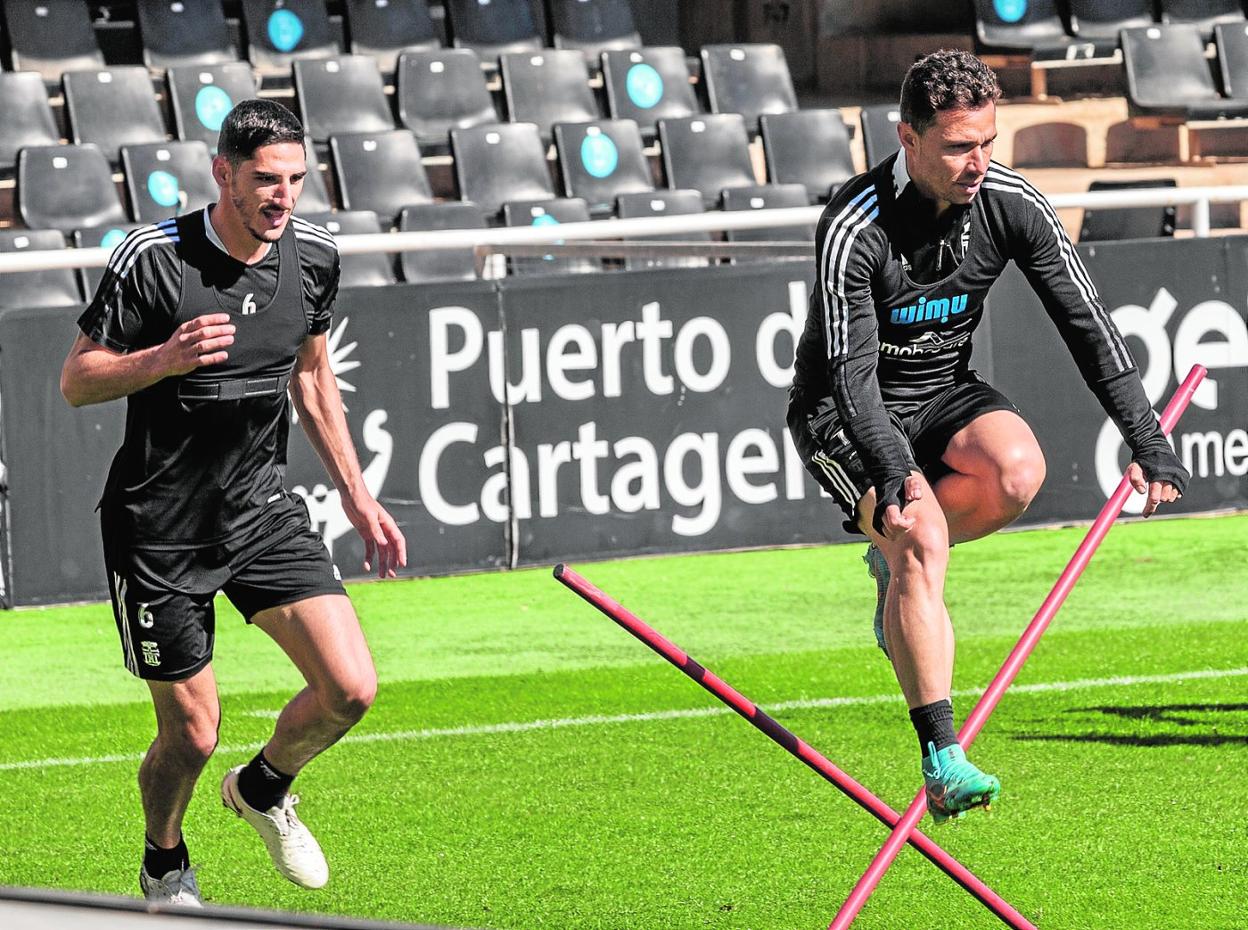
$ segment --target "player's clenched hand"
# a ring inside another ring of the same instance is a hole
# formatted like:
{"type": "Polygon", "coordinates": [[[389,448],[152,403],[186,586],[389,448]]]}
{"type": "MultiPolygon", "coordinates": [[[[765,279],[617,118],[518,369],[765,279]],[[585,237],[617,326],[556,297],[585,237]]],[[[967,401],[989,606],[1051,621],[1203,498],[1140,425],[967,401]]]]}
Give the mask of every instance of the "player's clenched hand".
{"type": "Polygon", "coordinates": [[[161,348],[162,359],[168,375],[181,375],[201,367],[223,363],[229,357],[225,349],[233,344],[235,328],[228,313],[216,313],[199,316],[179,326],[161,348]]]}
{"type": "MultiPolygon", "coordinates": [[[[892,537],[909,531],[915,525],[915,518],[905,513],[903,508],[895,504],[889,504],[885,510],[881,520],[881,530],[886,537],[892,537]]],[[[922,498],[922,485],[917,475],[910,475],[903,482],[904,499],[906,504],[922,498]]]]}
{"type": "Polygon", "coordinates": [[[1133,461],[1127,468],[1127,477],[1137,493],[1147,493],[1147,499],[1142,513],[1143,517],[1149,517],[1157,510],[1161,503],[1172,503],[1181,497],[1179,490],[1171,482],[1163,480],[1147,481],[1142,468],[1138,463],[1133,461]]]}
{"type": "Polygon", "coordinates": [[[365,544],[364,571],[371,572],[375,566],[379,578],[396,577],[396,569],[406,566],[406,540],[391,515],[372,498],[360,506],[347,509],[347,514],[365,544]]]}

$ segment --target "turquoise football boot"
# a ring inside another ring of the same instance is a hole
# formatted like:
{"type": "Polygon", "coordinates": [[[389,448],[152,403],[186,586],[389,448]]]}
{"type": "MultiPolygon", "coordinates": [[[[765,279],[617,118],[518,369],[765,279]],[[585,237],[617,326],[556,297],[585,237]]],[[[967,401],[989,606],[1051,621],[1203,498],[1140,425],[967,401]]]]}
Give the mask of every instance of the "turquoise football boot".
{"type": "Polygon", "coordinates": [[[1000,794],[1000,783],[996,777],[983,773],[967,759],[961,746],[955,743],[936,751],[933,743],[929,743],[927,755],[922,764],[927,806],[935,823],[942,823],[952,818],[959,818],[975,807],[987,808],[1000,794]]]}
{"type": "Polygon", "coordinates": [[[880,550],[872,543],[863,558],[868,567],[868,573],[876,581],[877,591],[877,602],[874,618],[873,627],[877,644],[887,657],[889,655],[884,630],[884,614],[887,592],[891,577],[891,573],[885,558],[880,550]]]}

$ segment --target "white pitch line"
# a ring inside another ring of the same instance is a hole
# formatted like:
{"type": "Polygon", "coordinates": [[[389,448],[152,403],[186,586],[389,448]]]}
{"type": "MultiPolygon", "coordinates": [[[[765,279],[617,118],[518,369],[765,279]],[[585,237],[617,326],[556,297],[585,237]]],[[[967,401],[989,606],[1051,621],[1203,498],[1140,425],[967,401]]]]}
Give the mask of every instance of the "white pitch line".
{"type": "MultiPolygon", "coordinates": [[[[599,715],[429,729],[346,735],[340,742],[358,744],[403,741],[416,741],[448,737],[484,736],[578,727],[699,718],[734,714],[726,705],[616,715],[599,715]]],[[[1125,676],[1016,685],[1007,690],[1007,695],[1061,692],[1109,687],[1172,683],[1248,676],[1248,667],[1151,675],[1125,676]]],[[[901,694],[876,695],[792,700],[767,704],[763,709],[771,713],[796,710],[859,706],[902,702],[901,694]]],[[[145,753],[127,753],[92,757],[40,759],[0,763],[0,771],[24,770],[141,761],[145,753]]],[[[264,746],[264,741],[250,744],[218,747],[218,752],[230,754],[255,752],[264,746]]],[[[978,697],[985,689],[959,689],[953,691],[953,697],[978,697]]],[[[256,716],[274,712],[247,712],[256,716]]]]}

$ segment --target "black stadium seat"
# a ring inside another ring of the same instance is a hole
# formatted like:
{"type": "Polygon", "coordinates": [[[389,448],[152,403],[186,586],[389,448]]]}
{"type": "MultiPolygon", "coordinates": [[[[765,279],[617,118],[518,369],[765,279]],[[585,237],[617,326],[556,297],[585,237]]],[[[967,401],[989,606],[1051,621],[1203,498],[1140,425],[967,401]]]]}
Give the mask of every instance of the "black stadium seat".
{"type": "Polygon", "coordinates": [[[305,153],[307,169],[302,190],[294,211],[302,216],[320,213],[328,213],[334,208],[325,179],[320,167],[317,153],[311,138],[307,137],[305,141],[305,153]]]}
{"type": "MultiPolygon", "coordinates": [[[[1110,241],[1170,237],[1174,236],[1176,207],[1170,206],[1085,209],[1078,241],[1110,241]]],[[[1177,187],[1174,178],[1111,180],[1096,180],[1089,185],[1089,191],[1109,190],[1171,188],[1177,187]]]]}
{"type": "Polygon", "coordinates": [[[530,0],[493,0],[485,4],[477,0],[445,0],[444,6],[454,46],[474,49],[485,62],[491,62],[501,54],[542,49],[543,36],[535,20],[530,0]]]}
{"type": "Polygon", "coordinates": [[[772,114],[761,117],[760,123],[769,180],[774,184],[800,183],[806,187],[810,203],[827,200],[833,190],[855,174],[848,130],[839,109],[808,109],[790,113],[772,114]]]}
{"type": "Polygon", "coordinates": [[[1162,23],[1191,23],[1198,26],[1202,40],[1207,43],[1213,40],[1214,30],[1219,23],[1234,24],[1243,24],[1245,20],[1244,10],[1239,0],[1160,0],[1160,16],[1162,23]]]}
{"type": "Polygon", "coordinates": [[[392,129],[383,132],[335,134],[329,141],[340,200],[345,210],[374,212],[386,228],[392,225],[404,206],[431,202],[433,197],[415,138],[409,130],[392,129]]]}
{"type": "Polygon", "coordinates": [[[334,40],[324,0],[243,0],[242,8],[248,43],[250,61],[262,74],[285,75],[293,62],[300,58],[332,57],[341,53],[334,40]]]}
{"type": "Polygon", "coordinates": [[[215,155],[221,125],[229,111],[239,102],[257,96],[257,85],[250,66],[244,62],[231,62],[226,64],[172,67],[167,70],[166,79],[177,138],[186,141],[202,141],[215,155]]]}
{"type": "Polygon", "coordinates": [[[546,156],[546,150],[537,127],[530,123],[511,123],[452,130],[450,134],[455,176],[460,199],[477,203],[486,217],[496,216],[506,201],[537,201],[555,198],[546,156]]]}
{"type": "Polygon", "coordinates": [[[496,123],[498,118],[477,54],[469,49],[405,51],[399,56],[396,72],[397,109],[400,123],[415,134],[420,145],[445,149],[449,144],[449,130],[496,123]]]}
{"type": "MultiPolygon", "coordinates": [[[[433,251],[410,251],[400,253],[400,268],[403,280],[410,282],[472,280],[476,279],[476,268],[473,248],[443,249],[433,251]]],[[[400,212],[399,231],[436,231],[483,228],[485,224],[480,207],[475,204],[462,202],[449,202],[417,205],[406,207],[400,212]]]]}
{"type": "Polygon", "coordinates": [[[206,206],[218,199],[219,189],[212,175],[211,156],[203,142],[186,141],[130,146],[122,148],[122,161],[132,216],[139,222],[153,222],[206,206]]]}
{"type": "Polygon", "coordinates": [[[1248,24],[1218,24],[1215,29],[1217,56],[1220,67],[1223,90],[1228,97],[1244,99],[1248,97],[1248,24]]]}
{"type": "MultiPolygon", "coordinates": [[[[145,224],[128,222],[75,230],[71,239],[75,248],[87,248],[104,247],[112,249],[121,243],[129,232],[145,224]]],[[[78,268],[78,275],[87,302],[92,299],[104,275],[105,267],[78,268]]]]}
{"type": "Polygon", "coordinates": [[[325,143],[332,135],[343,133],[382,132],[394,128],[394,122],[376,61],[369,56],[352,55],[318,59],[295,60],[292,70],[300,115],[306,132],[318,143],[325,143]]]}
{"type": "Polygon", "coordinates": [[[898,125],[900,121],[900,110],[897,104],[880,104],[862,107],[860,117],[865,156],[868,168],[877,164],[901,148],[898,133],[898,125]]]}
{"type": "Polygon", "coordinates": [[[1123,30],[1121,37],[1128,87],[1128,97],[1133,113],[1176,117],[1187,120],[1203,120],[1248,117],[1248,100],[1223,98],[1215,86],[1205,56],[1205,44],[1196,23],[1174,23],[1123,30]]]}
{"type": "Polygon", "coordinates": [[[106,64],[91,22],[88,4],[78,0],[40,0],[40,2],[7,2],[0,5],[3,10],[13,71],[37,71],[47,84],[58,84],[64,71],[101,68],[106,64]]]}
{"type": "MultiPolygon", "coordinates": [[[[589,222],[590,217],[586,203],[578,198],[557,198],[539,201],[508,202],[504,207],[504,221],[507,226],[554,226],[566,223],[589,222]]],[[[558,257],[548,255],[535,257],[511,257],[509,261],[510,273],[517,275],[535,275],[592,273],[602,270],[601,260],[595,258],[574,256],[558,257]]]]}
{"type": "Polygon", "coordinates": [[[738,114],[715,114],[681,119],[659,121],[659,132],[664,168],[668,186],[674,189],[696,189],[702,192],[705,204],[708,208],[718,203],[723,189],[731,187],[751,187],[757,184],[749,149],[749,142],[743,118],[738,114]]]}
{"type": "MultiPolygon", "coordinates": [[[[617,217],[623,219],[699,214],[706,211],[701,192],[694,190],[666,190],[619,195],[617,202],[617,217]]],[[[675,256],[663,258],[625,258],[625,270],[682,267],[706,267],[710,261],[706,257],[675,256]]],[[[683,242],[711,242],[711,233],[703,232],[650,235],[643,237],[646,242],[678,241],[683,242]]]]}
{"type": "Polygon", "coordinates": [[[398,55],[405,49],[433,49],[441,46],[440,33],[430,14],[425,0],[345,0],[346,26],[349,38],[349,48],[352,54],[370,56],[376,60],[382,73],[391,74],[395,71],[398,55]]]}
{"type": "Polygon", "coordinates": [[[68,234],[75,229],[122,223],[129,220],[115,187],[107,158],[95,144],[26,147],[19,152],[16,181],[16,194],[18,210],[24,224],[30,229],[56,229],[68,234]]]}
{"type": "MultiPolygon", "coordinates": [[[[341,270],[340,287],[386,286],[397,282],[391,258],[387,253],[373,252],[341,256],[341,270]]],[[[382,232],[376,214],[369,211],[340,211],[332,214],[300,214],[303,219],[325,228],[334,236],[377,234],[382,232]]]]}
{"type": "Polygon", "coordinates": [[[798,108],[796,94],[783,49],[777,44],[735,44],[731,45],[704,45],[701,50],[702,72],[712,113],[737,113],[742,115],[748,128],[752,131],[757,127],[759,115],[792,112],[798,108]]]}
{"type": "Polygon", "coordinates": [[[167,138],[163,116],[157,103],[147,69],[139,66],[123,66],[103,69],[66,72],[63,78],[64,97],[71,138],[74,143],[92,143],[97,144],[112,163],[119,162],[121,146],[163,141],[167,138]]]}
{"type": "MultiPolygon", "coordinates": [[[[771,184],[747,188],[736,188],[725,190],[723,196],[723,210],[728,211],[747,211],[805,207],[809,206],[806,189],[802,184],[771,184]]],[[[726,236],[728,242],[756,242],[793,241],[810,242],[813,256],[814,224],[805,225],[755,228],[727,231],[726,236]]]]}
{"type": "MultiPolygon", "coordinates": [[[[71,306],[82,303],[82,298],[78,279],[72,268],[17,272],[0,275],[0,309],[71,306]]],[[[0,253],[65,249],[66,240],[62,232],[55,230],[0,230],[0,253]]]]}
{"type": "Polygon", "coordinates": [[[1117,47],[1119,31],[1124,28],[1133,28],[1150,25],[1153,21],[1153,0],[1069,0],[1069,10],[1071,31],[1078,39],[1117,47]]]}
{"type": "Polygon", "coordinates": [[[558,48],[581,49],[592,61],[597,61],[601,52],[610,49],[638,48],[643,44],[636,26],[629,0],[550,0],[549,7],[554,46],[558,48]]]}
{"type": "Polygon", "coordinates": [[[547,49],[537,52],[513,53],[500,56],[500,65],[509,121],[536,123],[544,137],[550,137],[553,124],[557,122],[582,122],[598,119],[600,114],[591,88],[584,56],[580,51],[547,49]]]}
{"type": "Polygon", "coordinates": [[[1015,50],[1026,51],[1038,58],[1059,58],[1064,56],[1071,41],[1065,29],[1056,0],[974,0],[977,39],[985,50],[1015,50]]]}
{"type": "Polygon", "coordinates": [[[15,167],[18,149],[26,146],[55,145],[61,140],[42,78],[36,72],[0,72],[0,170],[11,171],[15,167]]]}
{"type": "Polygon", "coordinates": [[[137,19],[143,46],[143,61],[150,69],[160,70],[179,66],[217,64],[238,60],[238,53],[232,42],[221,0],[140,0],[137,4],[137,19]]]}
{"type": "Polygon", "coordinates": [[[694,116],[700,111],[689,78],[688,66],[683,49],[676,47],[648,47],[642,49],[605,51],[602,55],[602,68],[609,112],[612,119],[631,119],[637,122],[644,136],[651,138],[657,133],[657,120],[694,116]]]}
{"type": "Polygon", "coordinates": [[[644,154],[641,135],[635,123],[630,120],[600,120],[595,122],[556,124],[554,133],[566,196],[585,199],[592,214],[609,214],[614,208],[616,197],[622,193],[653,190],[653,186],[649,164],[644,154]]]}

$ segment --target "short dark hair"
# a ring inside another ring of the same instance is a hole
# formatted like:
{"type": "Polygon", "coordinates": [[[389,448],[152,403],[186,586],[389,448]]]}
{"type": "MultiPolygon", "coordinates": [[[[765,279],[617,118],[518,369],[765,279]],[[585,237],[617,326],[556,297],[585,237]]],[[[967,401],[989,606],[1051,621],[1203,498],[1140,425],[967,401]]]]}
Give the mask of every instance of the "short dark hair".
{"type": "Polygon", "coordinates": [[[276,101],[264,99],[248,99],[240,102],[227,114],[221,128],[218,143],[218,153],[223,156],[234,166],[253,157],[256,150],[262,146],[284,143],[306,144],[303,126],[293,112],[276,101]]]}
{"type": "Polygon", "coordinates": [[[978,109],[1000,98],[1001,90],[996,75],[984,62],[972,54],[962,50],[941,49],[918,60],[909,69],[903,82],[900,101],[900,119],[921,134],[935,121],[937,111],[956,109],[978,109]]]}

